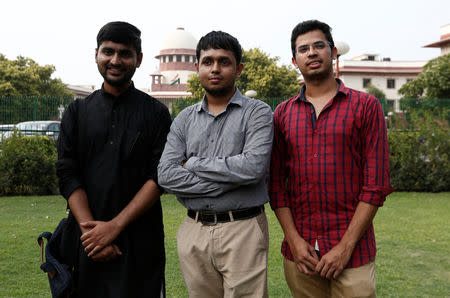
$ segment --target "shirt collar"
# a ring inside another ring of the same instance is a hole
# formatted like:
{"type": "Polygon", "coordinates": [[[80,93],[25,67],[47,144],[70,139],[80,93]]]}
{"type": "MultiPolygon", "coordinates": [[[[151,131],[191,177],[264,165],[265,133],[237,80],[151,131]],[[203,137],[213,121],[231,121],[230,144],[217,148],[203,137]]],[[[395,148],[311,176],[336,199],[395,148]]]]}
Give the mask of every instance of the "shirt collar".
{"type": "MultiPolygon", "coordinates": [[[[339,94],[343,94],[344,96],[348,96],[350,91],[344,84],[340,79],[336,78],[336,81],[339,85],[338,89],[334,98],[339,98],[338,96],[339,94]]],[[[303,85],[303,86],[300,91],[300,92],[295,99],[297,102],[297,100],[301,101],[306,102],[306,98],[305,93],[306,89],[306,85],[303,85]]]]}
{"type": "Polygon", "coordinates": [[[136,90],[135,86],[134,88],[134,83],[132,80],[131,83],[129,87],[121,94],[118,96],[117,97],[105,91],[104,86],[104,85],[102,82],[101,92],[103,96],[111,98],[115,100],[119,100],[126,97],[136,90]]]}
{"type": "MultiPolygon", "coordinates": [[[[243,103],[244,97],[241,93],[239,89],[236,86],[235,91],[235,92],[229,101],[227,105],[227,107],[232,104],[234,105],[243,106],[243,103]]],[[[196,110],[197,112],[201,112],[199,111],[203,110],[206,112],[208,111],[207,106],[207,99],[206,95],[204,95],[202,101],[197,105],[196,110]]]]}

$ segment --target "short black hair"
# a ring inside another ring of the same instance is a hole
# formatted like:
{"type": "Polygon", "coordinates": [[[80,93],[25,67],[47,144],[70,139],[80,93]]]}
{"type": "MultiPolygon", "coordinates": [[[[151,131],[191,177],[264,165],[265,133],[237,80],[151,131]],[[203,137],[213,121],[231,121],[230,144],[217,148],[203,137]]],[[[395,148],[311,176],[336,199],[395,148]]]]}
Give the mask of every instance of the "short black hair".
{"type": "Polygon", "coordinates": [[[333,30],[332,29],[328,24],[321,22],[317,20],[309,20],[300,23],[296,25],[292,31],[291,38],[291,48],[293,56],[294,57],[295,57],[296,51],[296,40],[298,36],[309,32],[315,30],[319,30],[323,32],[326,38],[330,44],[330,46],[332,49],[335,47],[331,32],[333,30]]]}
{"type": "Polygon", "coordinates": [[[229,34],[225,32],[219,31],[211,31],[200,39],[197,45],[196,51],[197,61],[201,60],[200,59],[200,54],[201,50],[216,49],[222,49],[231,51],[234,55],[236,60],[236,64],[239,65],[242,59],[242,50],[241,46],[236,38],[229,34]]]}
{"type": "Polygon", "coordinates": [[[133,25],[126,22],[117,21],[113,22],[110,22],[103,26],[98,33],[97,38],[97,49],[105,41],[110,41],[122,44],[135,46],[134,47],[138,56],[141,52],[141,31],[133,25]]]}

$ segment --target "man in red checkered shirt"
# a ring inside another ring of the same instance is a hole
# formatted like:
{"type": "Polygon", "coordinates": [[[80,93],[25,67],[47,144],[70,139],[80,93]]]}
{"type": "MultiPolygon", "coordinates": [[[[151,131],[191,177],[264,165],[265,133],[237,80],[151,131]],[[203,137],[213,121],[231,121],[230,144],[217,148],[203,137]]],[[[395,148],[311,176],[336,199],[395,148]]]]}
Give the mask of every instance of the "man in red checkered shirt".
{"type": "Polygon", "coordinates": [[[305,83],[299,94],[279,105],[274,112],[274,136],[269,185],[271,204],[283,229],[285,237],[282,246],[286,280],[294,297],[375,297],[375,266],[374,262],[376,250],[372,220],[388,194],[392,192],[389,175],[389,153],[384,116],[380,103],[374,96],[348,88],[333,74],[333,60],[337,55],[329,25],[315,20],[299,23],[293,30],[291,38],[292,62],[302,73],[305,83]]]}

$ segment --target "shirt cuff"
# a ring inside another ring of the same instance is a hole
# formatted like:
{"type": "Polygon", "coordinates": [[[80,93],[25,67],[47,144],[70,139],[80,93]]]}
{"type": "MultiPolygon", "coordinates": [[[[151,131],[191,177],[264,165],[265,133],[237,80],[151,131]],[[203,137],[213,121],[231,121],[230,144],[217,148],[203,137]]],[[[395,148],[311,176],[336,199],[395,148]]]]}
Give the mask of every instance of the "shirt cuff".
{"type": "Polygon", "coordinates": [[[195,172],[195,162],[200,159],[199,158],[195,156],[190,157],[187,161],[186,160],[185,167],[186,169],[192,172],[195,172]]]}
{"type": "Polygon", "coordinates": [[[360,195],[359,200],[367,203],[373,205],[380,207],[383,206],[385,200],[387,195],[393,192],[393,189],[389,187],[388,188],[374,187],[363,187],[362,191],[360,195]]]}
{"type": "Polygon", "coordinates": [[[273,211],[274,210],[280,208],[288,207],[288,208],[292,207],[290,205],[290,201],[287,199],[283,197],[281,198],[276,198],[272,196],[269,197],[271,197],[270,201],[270,205],[273,211]]]}
{"type": "Polygon", "coordinates": [[[73,180],[68,184],[63,187],[60,187],[60,191],[62,196],[67,200],[68,200],[72,193],[77,189],[82,187],[82,185],[79,181],[75,180],[73,180]]]}

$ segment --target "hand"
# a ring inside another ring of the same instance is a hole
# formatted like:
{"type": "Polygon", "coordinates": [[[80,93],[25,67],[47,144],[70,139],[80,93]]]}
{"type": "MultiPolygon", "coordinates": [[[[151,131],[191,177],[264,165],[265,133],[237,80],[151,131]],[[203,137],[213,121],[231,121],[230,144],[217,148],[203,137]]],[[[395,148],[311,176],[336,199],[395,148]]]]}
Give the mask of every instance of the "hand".
{"type": "Polygon", "coordinates": [[[294,257],[294,261],[301,272],[307,274],[311,275],[315,273],[314,270],[319,261],[318,257],[313,247],[301,237],[298,238],[291,242],[289,244],[291,251],[294,257]]]}
{"type": "Polygon", "coordinates": [[[80,226],[86,229],[90,230],[82,234],[81,238],[82,244],[85,248],[86,253],[88,253],[88,257],[92,257],[114,241],[119,234],[121,230],[111,221],[107,222],[99,221],[87,221],[89,222],[80,223],[80,226]]]}
{"type": "Polygon", "coordinates": [[[102,262],[106,262],[114,259],[121,255],[122,255],[122,253],[116,244],[111,244],[102,249],[101,251],[91,257],[94,261],[102,262]]]}
{"type": "Polygon", "coordinates": [[[321,277],[329,279],[333,278],[336,279],[342,271],[347,265],[348,261],[349,261],[353,251],[353,249],[346,249],[344,245],[339,244],[334,247],[326,254],[321,258],[320,262],[316,265],[315,269],[315,273],[319,274],[321,277]]]}

